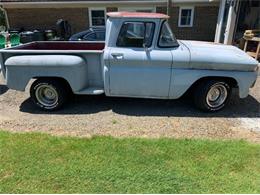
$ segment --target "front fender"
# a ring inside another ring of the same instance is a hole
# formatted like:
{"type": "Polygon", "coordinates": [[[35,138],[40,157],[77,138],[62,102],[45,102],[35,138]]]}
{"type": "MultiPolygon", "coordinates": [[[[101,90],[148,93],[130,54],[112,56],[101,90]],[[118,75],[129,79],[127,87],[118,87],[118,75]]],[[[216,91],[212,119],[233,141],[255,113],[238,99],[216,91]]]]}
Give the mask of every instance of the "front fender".
{"type": "Polygon", "coordinates": [[[249,92],[249,88],[253,85],[257,77],[257,73],[255,72],[230,71],[226,71],[206,70],[184,69],[173,69],[172,72],[172,77],[170,86],[169,97],[171,99],[176,99],[181,97],[194,83],[200,79],[207,77],[219,77],[232,78],[236,80],[238,85],[239,91],[239,97],[242,98],[248,97],[247,96],[249,92]]]}

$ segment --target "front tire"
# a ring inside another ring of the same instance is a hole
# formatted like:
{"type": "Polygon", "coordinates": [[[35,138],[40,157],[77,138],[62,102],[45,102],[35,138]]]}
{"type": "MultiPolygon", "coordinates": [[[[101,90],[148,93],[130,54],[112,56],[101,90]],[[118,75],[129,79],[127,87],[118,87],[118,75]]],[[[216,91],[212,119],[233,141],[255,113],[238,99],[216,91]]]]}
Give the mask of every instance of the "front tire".
{"type": "Polygon", "coordinates": [[[40,108],[44,110],[51,111],[60,109],[66,102],[68,100],[69,92],[68,88],[65,83],[60,80],[52,79],[37,79],[32,85],[30,89],[30,94],[31,98],[35,104],[36,105],[40,108]]]}
{"type": "Polygon", "coordinates": [[[210,81],[202,82],[195,88],[194,95],[194,102],[196,107],[203,111],[210,112],[214,112],[223,109],[228,102],[230,98],[232,90],[230,84],[225,81],[218,81],[212,80],[210,81]]]}

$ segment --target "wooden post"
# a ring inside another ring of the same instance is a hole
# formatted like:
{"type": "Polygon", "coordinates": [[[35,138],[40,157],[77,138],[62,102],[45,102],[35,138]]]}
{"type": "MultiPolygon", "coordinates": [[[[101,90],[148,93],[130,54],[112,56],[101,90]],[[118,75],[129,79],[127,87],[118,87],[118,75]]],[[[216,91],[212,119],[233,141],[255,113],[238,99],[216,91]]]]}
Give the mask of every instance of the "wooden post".
{"type": "Polygon", "coordinates": [[[255,58],[257,60],[259,56],[260,48],[260,42],[258,42],[258,44],[255,58]]]}
{"type": "Polygon", "coordinates": [[[171,0],[167,0],[167,15],[171,16],[170,15],[171,9],[171,0]]]}
{"type": "MultiPolygon", "coordinates": [[[[172,4],[172,0],[167,0],[167,15],[171,17],[172,4]]],[[[169,20],[168,18],[168,22],[171,28],[171,22],[170,24],[169,20]]]]}
{"type": "Polygon", "coordinates": [[[248,43],[248,39],[247,41],[246,39],[244,47],[244,51],[246,52],[248,43]]]}

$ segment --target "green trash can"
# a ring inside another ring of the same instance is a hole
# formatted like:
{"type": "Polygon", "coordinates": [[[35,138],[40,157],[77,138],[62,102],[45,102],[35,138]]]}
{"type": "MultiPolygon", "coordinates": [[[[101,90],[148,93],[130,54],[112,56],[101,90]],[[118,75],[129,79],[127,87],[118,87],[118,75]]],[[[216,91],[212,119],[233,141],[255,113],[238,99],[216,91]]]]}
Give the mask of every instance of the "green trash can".
{"type": "Polygon", "coordinates": [[[13,47],[19,45],[20,45],[20,38],[19,34],[12,34],[10,35],[10,39],[11,47],[13,47]]]}
{"type": "Polygon", "coordinates": [[[6,44],[6,36],[2,34],[0,34],[0,49],[1,49],[5,48],[6,44]]]}

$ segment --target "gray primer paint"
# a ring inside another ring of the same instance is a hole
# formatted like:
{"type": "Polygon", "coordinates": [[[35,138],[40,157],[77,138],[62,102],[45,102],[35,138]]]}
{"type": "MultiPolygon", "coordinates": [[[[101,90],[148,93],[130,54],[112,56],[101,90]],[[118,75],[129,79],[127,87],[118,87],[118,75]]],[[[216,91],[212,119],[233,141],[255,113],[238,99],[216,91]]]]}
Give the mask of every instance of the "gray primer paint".
{"type": "Polygon", "coordinates": [[[172,48],[158,48],[157,43],[162,19],[142,18],[110,18],[107,20],[106,45],[104,50],[90,50],[86,51],[82,50],[22,50],[14,48],[0,51],[0,60],[2,71],[6,79],[8,87],[17,90],[24,90],[30,79],[41,77],[61,77],[68,81],[74,93],[81,94],[99,94],[103,92],[108,96],[141,97],[145,98],[174,99],[178,98],[184,94],[193,83],[202,78],[207,77],[226,77],[235,79],[238,84],[240,97],[243,98],[247,96],[250,88],[256,80],[257,76],[256,69],[258,62],[242,51],[232,46],[220,45],[205,42],[187,41],[179,41],[179,46],[172,48]],[[122,24],[124,21],[147,21],[154,22],[156,26],[152,46],[149,48],[120,48],[116,46],[117,37],[122,24]],[[118,53],[124,56],[120,59],[115,59],[111,54],[118,53]]]}

